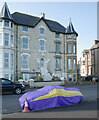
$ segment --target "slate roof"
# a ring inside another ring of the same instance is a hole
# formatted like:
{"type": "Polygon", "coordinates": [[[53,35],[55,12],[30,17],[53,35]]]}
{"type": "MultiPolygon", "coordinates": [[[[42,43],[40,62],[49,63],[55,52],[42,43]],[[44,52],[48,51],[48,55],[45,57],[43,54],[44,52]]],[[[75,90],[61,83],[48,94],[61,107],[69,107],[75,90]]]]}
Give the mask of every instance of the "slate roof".
{"type": "Polygon", "coordinates": [[[5,3],[0,13],[0,18],[6,19],[9,20],[13,20],[12,15],[11,15],[7,5],[6,2],[5,3]]]}
{"type": "Polygon", "coordinates": [[[68,34],[72,34],[75,33],[78,37],[78,33],[75,31],[71,21],[71,18],[67,27],[66,32],[68,34]]]}
{"type": "Polygon", "coordinates": [[[42,18],[29,15],[17,12],[16,12],[12,14],[10,14],[10,12],[6,3],[6,1],[2,9],[0,14],[0,18],[1,18],[13,21],[15,24],[27,26],[31,27],[35,27],[41,20],[43,20],[51,31],[65,34],[69,34],[76,33],[77,37],[78,35],[76,31],[75,31],[73,26],[70,20],[68,27],[66,28],[59,23],[55,21],[49,20],[42,17],[42,18]]]}
{"type": "Polygon", "coordinates": [[[41,18],[29,15],[17,12],[16,12],[12,14],[12,16],[14,20],[15,23],[20,25],[31,26],[29,27],[34,27],[42,20],[45,22],[50,30],[56,32],[65,33],[66,29],[66,28],[57,22],[55,21],[44,19],[43,17],[41,18]]]}

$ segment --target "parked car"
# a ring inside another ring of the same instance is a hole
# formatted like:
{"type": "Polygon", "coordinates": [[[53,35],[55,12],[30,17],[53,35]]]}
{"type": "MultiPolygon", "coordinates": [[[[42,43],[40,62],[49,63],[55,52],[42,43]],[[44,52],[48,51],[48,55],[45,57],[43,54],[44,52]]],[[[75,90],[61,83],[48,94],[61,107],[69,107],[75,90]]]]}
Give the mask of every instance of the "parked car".
{"type": "Polygon", "coordinates": [[[27,92],[20,97],[19,99],[19,103],[22,109],[24,109],[24,108],[26,101],[27,101],[29,109],[32,110],[39,110],[51,108],[65,106],[69,105],[73,105],[81,102],[83,98],[83,96],[80,90],[81,89],[73,88],[67,88],[60,86],[46,86],[41,89],[35,91],[31,91],[27,92]]]}
{"type": "Polygon", "coordinates": [[[95,75],[90,75],[86,77],[85,76],[85,81],[92,81],[92,80],[94,76],[95,75]]]}
{"type": "Polygon", "coordinates": [[[23,93],[21,92],[25,90],[25,86],[24,85],[15,83],[5,78],[0,78],[0,93],[1,91],[3,92],[1,93],[10,92],[18,94],[23,93]]]}
{"type": "Polygon", "coordinates": [[[94,80],[97,82],[99,82],[99,76],[95,76],[91,79],[94,80]]]}

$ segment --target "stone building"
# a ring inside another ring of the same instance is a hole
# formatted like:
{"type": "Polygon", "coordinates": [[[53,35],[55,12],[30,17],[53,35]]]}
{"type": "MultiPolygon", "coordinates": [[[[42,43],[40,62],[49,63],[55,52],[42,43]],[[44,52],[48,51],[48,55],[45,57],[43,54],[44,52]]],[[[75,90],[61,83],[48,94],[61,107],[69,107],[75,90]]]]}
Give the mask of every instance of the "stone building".
{"type": "Polygon", "coordinates": [[[31,77],[32,72],[40,72],[42,75],[45,81],[47,80],[51,80],[53,74],[59,77],[64,77],[69,81],[76,81],[77,79],[77,37],[78,35],[74,29],[71,20],[69,22],[67,28],[66,28],[59,23],[55,21],[46,19],[44,13],[42,13],[40,17],[37,17],[17,12],[10,14],[10,12],[8,8],[7,3],[5,3],[1,11],[0,16],[0,76],[3,77],[7,78],[13,81],[14,80],[18,80],[21,76],[24,80],[28,81],[31,77]]]}

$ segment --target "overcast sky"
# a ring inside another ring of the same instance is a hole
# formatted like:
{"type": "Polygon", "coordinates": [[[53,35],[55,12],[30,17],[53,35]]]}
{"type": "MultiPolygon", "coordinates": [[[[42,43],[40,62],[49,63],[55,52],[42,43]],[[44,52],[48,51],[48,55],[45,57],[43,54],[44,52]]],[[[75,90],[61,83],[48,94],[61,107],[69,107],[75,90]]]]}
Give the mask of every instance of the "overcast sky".
{"type": "MultiPolygon", "coordinates": [[[[69,19],[71,18],[71,20],[75,29],[78,34],[77,44],[78,54],[77,52],[78,58],[78,60],[80,56],[82,51],[85,49],[87,49],[91,48],[94,43],[94,39],[95,41],[97,38],[97,2],[7,2],[8,6],[10,10],[10,13],[17,12],[21,12],[27,14],[28,14],[39,17],[42,12],[46,13],[45,14],[45,18],[57,21],[65,27],[67,27],[69,19]]],[[[0,11],[2,7],[4,3],[5,2],[0,2],[0,11]]]]}

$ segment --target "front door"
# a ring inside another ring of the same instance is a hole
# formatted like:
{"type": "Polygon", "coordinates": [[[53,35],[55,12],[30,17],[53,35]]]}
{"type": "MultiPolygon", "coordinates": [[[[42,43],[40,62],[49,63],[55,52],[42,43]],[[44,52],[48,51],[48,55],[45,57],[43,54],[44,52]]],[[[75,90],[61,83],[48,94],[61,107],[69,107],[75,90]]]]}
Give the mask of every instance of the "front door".
{"type": "Polygon", "coordinates": [[[40,68],[44,68],[44,58],[41,58],[40,61],[40,68]]]}

